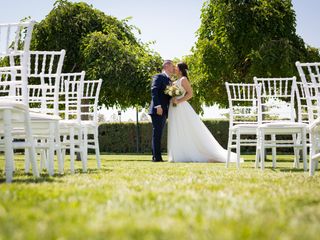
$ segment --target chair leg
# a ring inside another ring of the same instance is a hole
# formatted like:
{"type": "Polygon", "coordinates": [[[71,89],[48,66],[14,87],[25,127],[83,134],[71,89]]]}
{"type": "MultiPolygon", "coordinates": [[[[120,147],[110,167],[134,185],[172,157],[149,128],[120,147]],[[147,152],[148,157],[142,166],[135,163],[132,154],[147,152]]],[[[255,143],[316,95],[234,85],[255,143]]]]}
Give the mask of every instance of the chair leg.
{"type": "Polygon", "coordinates": [[[55,148],[57,156],[58,162],[58,170],[59,174],[63,174],[64,172],[64,160],[62,154],[61,143],[60,139],[59,126],[59,122],[55,123],[55,132],[54,130],[55,138],[55,148]]]}
{"type": "Polygon", "coordinates": [[[82,161],[83,166],[83,170],[86,171],[87,169],[88,150],[88,131],[87,127],[85,127],[83,128],[83,132],[80,136],[79,134],[79,137],[82,136],[82,141],[83,139],[81,146],[82,144],[82,149],[81,151],[83,154],[84,155],[82,161]]]}
{"type": "Polygon", "coordinates": [[[306,136],[306,130],[304,127],[302,130],[301,142],[302,140],[302,149],[303,159],[303,163],[304,171],[307,171],[307,151],[306,136]]]}
{"type": "Polygon", "coordinates": [[[310,147],[310,153],[309,170],[309,175],[312,176],[314,175],[315,168],[314,167],[312,155],[313,157],[316,151],[315,144],[317,144],[316,142],[316,138],[314,133],[312,131],[310,134],[310,144],[311,142],[310,147]]]}
{"type": "Polygon", "coordinates": [[[35,143],[34,139],[32,135],[31,130],[30,118],[29,113],[25,113],[25,123],[26,135],[26,139],[29,143],[29,157],[33,172],[33,174],[35,177],[39,177],[40,176],[39,173],[37,166],[36,160],[35,143]]]}
{"type": "Polygon", "coordinates": [[[232,137],[233,135],[231,131],[229,131],[228,145],[227,150],[228,151],[227,155],[226,164],[226,168],[228,168],[230,160],[231,151],[232,137]]]}
{"type": "Polygon", "coordinates": [[[264,143],[265,139],[265,135],[263,131],[261,131],[260,134],[260,139],[261,137],[260,144],[260,158],[261,170],[264,170],[265,156],[265,148],[264,143]]]}
{"type": "MultiPolygon", "coordinates": [[[[41,149],[40,152],[40,171],[42,171],[44,169],[48,169],[47,158],[47,152],[46,154],[47,150],[45,149],[41,149]]],[[[40,144],[44,146],[45,144],[46,146],[46,141],[45,139],[41,139],[40,142],[41,142],[40,144]]]]}
{"type": "Polygon", "coordinates": [[[64,172],[64,162],[62,154],[61,145],[59,146],[61,147],[56,148],[56,152],[58,161],[58,170],[59,174],[63,174],[64,172]]]}
{"type": "Polygon", "coordinates": [[[79,127],[78,130],[78,140],[80,153],[82,165],[83,172],[87,172],[87,145],[85,148],[84,142],[84,138],[83,133],[81,127],[79,127]]]}
{"type": "Polygon", "coordinates": [[[315,171],[314,161],[312,158],[309,163],[309,175],[312,176],[313,176],[315,171]]]}
{"type": "Polygon", "coordinates": [[[70,170],[72,174],[75,172],[74,162],[75,160],[75,148],[74,133],[74,129],[72,126],[70,129],[70,137],[69,135],[70,139],[70,170]]]}
{"type": "Polygon", "coordinates": [[[55,130],[54,123],[51,122],[49,125],[49,131],[50,135],[48,141],[49,148],[48,151],[48,172],[50,176],[53,176],[54,174],[54,159],[55,143],[54,132],[55,130]]]}
{"type": "MultiPolygon", "coordinates": [[[[300,161],[300,150],[295,147],[294,148],[294,167],[296,168],[300,168],[299,163],[300,163],[299,159],[300,161]]],[[[295,134],[292,134],[292,138],[295,145],[297,145],[301,143],[301,138],[300,133],[297,137],[295,134]]]]}
{"type": "MultiPolygon", "coordinates": [[[[98,127],[95,127],[94,135],[94,139],[95,151],[97,163],[97,168],[100,169],[101,167],[100,152],[99,146],[99,142],[98,127]]],[[[228,156],[228,157],[229,158],[231,156],[228,156]]],[[[228,153],[229,154],[229,150],[228,153]]]]}
{"type": "Polygon", "coordinates": [[[255,168],[258,168],[259,167],[260,157],[260,149],[257,148],[256,150],[255,161],[255,168]]]}
{"type": "MultiPolygon", "coordinates": [[[[272,167],[275,168],[276,168],[276,147],[272,147],[272,167]]],[[[276,140],[276,138],[275,134],[272,134],[271,136],[272,144],[275,144],[276,140]]]]}
{"type": "Polygon", "coordinates": [[[62,152],[62,158],[64,161],[66,154],[67,142],[68,140],[66,134],[65,136],[64,134],[62,139],[64,140],[62,140],[65,146],[63,147],[62,152]]]}
{"type": "Polygon", "coordinates": [[[3,113],[4,114],[3,118],[4,122],[4,140],[5,160],[5,168],[6,182],[8,183],[12,182],[13,172],[13,166],[14,156],[12,142],[13,144],[13,138],[11,134],[11,110],[7,109],[5,109],[3,113]]]}
{"type": "Polygon", "coordinates": [[[29,152],[28,148],[25,148],[25,173],[29,173],[30,171],[30,165],[29,152]]]}
{"type": "Polygon", "coordinates": [[[237,161],[236,165],[237,163],[237,167],[239,170],[240,166],[240,132],[241,131],[237,130],[236,135],[236,147],[237,157],[237,161]]]}
{"type": "Polygon", "coordinates": [[[258,168],[259,167],[260,157],[261,150],[260,135],[259,131],[257,129],[256,138],[256,149],[255,164],[255,168],[258,168]]]}

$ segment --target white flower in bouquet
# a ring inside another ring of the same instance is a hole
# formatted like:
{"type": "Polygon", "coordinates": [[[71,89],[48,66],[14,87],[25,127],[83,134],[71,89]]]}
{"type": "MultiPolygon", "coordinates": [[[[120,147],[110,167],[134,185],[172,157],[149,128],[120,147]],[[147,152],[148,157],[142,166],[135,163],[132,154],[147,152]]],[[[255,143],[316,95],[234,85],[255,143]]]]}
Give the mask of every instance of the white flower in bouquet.
{"type": "Polygon", "coordinates": [[[172,97],[180,96],[182,95],[182,91],[181,90],[178,86],[174,85],[168,85],[165,90],[164,92],[166,92],[164,93],[172,97]]]}
{"type": "MultiPolygon", "coordinates": [[[[164,93],[172,97],[174,97],[181,96],[183,92],[182,91],[177,85],[168,85],[165,90],[164,93]]],[[[173,106],[176,106],[176,104],[173,104],[173,106]]]]}

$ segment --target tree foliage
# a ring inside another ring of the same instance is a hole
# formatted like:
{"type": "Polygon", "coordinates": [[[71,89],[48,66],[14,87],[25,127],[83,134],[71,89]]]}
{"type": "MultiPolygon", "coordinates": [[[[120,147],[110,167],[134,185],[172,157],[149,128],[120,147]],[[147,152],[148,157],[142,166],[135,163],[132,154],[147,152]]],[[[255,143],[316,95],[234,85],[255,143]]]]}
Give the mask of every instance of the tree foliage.
{"type": "Polygon", "coordinates": [[[57,0],[51,12],[40,23],[36,24],[33,35],[32,45],[32,49],[41,50],[57,50],[66,49],[66,55],[63,68],[63,72],[77,72],[85,70],[87,79],[95,79],[102,78],[103,80],[100,96],[100,102],[110,107],[115,105],[125,108],[135,105],[143,106],[150,101],[149,90],[151,77],[161,65],[162,61],[160,55],[151,51],[148,46],[135,37],[133,26],[128,25],[127,20],[119,20],[102,12],[83,2],[76,3],[72,3],[65,0],[57,0]]]}
{"type": "Polygon", "coordinates": [[[195,91],[200,101],[210,105],[217,103],[223,106],[227,106],[227,99],[225,87],[225,82],[252,82],[253,76],[262,77],[281,77],[297,75],[295,64],[296,61],[314,61],[320,59],[318,50],[305,45],[304,41],[296,34],[295,13],[292,6],[291,0],[208,0],[204,5],[202,9],[201,20],[201,25],[197,32],[198,36],[198,40],[192,51],[193,55],[189,56],[187,60],[189,64],[192,79],[194,79],[195,91]]]}

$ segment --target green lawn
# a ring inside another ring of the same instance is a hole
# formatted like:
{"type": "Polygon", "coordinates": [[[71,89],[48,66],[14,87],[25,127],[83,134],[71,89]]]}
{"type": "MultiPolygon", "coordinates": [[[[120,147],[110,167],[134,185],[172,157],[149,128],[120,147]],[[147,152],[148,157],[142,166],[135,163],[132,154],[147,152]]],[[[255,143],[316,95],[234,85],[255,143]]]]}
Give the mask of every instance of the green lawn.
{"type": "MultiPolygon", "coordinates": [[[[299,169],[292,169],[292,161],[280,161],[277,169],[266,168],[264,172],[253,168],[252,156],[246,156],[247,161],[238,171],[234,164],[227,170],[223,164],[177,163],[152,163],[150,155],[102,155],[102,170],[96,170],[94,157],[90,156],[88,173],[81,173],[79,161],[77,164],[78,173],[71,175],[68,171],[62,176],[49,177],[44,173],[39,180],[34,180],[31,175],[25,175],[23,171],[23,162],[21,156],[16,162],[17,167],[12,184],[4,184],[4,159],[0,155],[0,239],[142,239],[300,239],[319,239],[320,213],[320,171],[313,177],[299,169]]],[[[271,166],[271,162],[267,162],[267,167],[271,166]]],[[[283,155],[282,160],[289,158],[283,155]]],[[[66,160],[67,171],[69,166],[66,160]]]]}

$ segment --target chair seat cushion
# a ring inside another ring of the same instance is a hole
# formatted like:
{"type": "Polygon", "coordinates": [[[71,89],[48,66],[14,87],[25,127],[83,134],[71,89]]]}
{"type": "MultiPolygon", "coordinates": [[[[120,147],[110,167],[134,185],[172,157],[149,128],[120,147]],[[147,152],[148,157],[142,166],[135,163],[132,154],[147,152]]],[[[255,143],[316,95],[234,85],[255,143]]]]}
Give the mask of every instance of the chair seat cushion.
{"type": "Polygon", "coordinates": [[[28,111],[28,109],[29,109],[27,105],[21,102],[9,99],[4,98],[0,98],[0,109],[11,109],[16,108],[20,110],[28,111]]]}
{"type": "Polygon", "coordinates": [[[232,129],[247,128],[254,129],[258,128],[259,125],[257,124],[237,124],[239,125],[235,125],[231,127],[232,129]]]}
{"type": "Polygon", "coordinates": [[[75,120],[61,120],[59,123],[59,124],[61,127],[74,126],[78,126],[80,125],[79,121],[75,120]]]}
{"type": "Polygon", "coordinates": [[[282,121],[284,122],[274,122],[261,124],[259,127],[262,128],[291,128],[289,127],[296,128],[300,128],[307,127],[307,124],[303,123],[293,122],[286,122],[282,121]]]}
{"type": "Polygon", "coordinates": [[[44,114],[42,113],[30,112],[30,117],[32,121],[50,120],[54,120],[58,121],[62,119],[59,116],[55,115],[44,114]]]}

